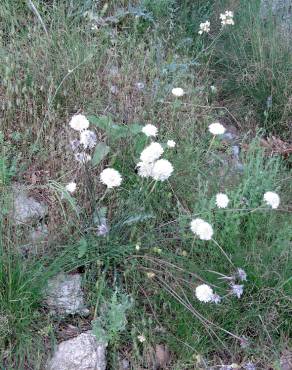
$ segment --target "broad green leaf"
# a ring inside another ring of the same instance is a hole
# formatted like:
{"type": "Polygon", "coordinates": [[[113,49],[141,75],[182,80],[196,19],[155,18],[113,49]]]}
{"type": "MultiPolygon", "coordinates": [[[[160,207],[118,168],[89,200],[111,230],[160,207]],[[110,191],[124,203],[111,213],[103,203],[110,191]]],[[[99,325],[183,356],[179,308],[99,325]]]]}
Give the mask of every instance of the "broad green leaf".
{"type": "Polygon", "coordinates": [[[81,258],[86,254],[87,250],[87,242],[85,238],[84,238],[80,239],[80,240],[78,244],[78,258],[81,258]]]}
{"type": "Polygon", "coordinates": [[[110,151],[110,147],[105,144],[106,143],[100,142],[96,145],[95,150],[93,155],[92,162],[93,166],[97,166],[102,160],[109,152],[110,151]]]}
{"type": "Polygon", "coordinates": [[[110,117],[106,116],[89,116],[87,117],[90,123],[103,130],[108,131],[109,131],[113,123],[110,117]]]}

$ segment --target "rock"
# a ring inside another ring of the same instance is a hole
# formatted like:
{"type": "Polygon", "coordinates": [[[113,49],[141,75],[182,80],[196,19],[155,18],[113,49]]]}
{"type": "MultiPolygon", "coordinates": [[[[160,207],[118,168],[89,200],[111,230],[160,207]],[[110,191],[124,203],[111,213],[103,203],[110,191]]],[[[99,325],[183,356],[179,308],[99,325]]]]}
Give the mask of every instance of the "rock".
{"type": "Polygon", "coordinates": [[[57,347],[55,352],[47,365],[47,370],[106,370],[106,344],[97,342],[96,337],[90,332],[85,332],[74,338],[60,343],[57,347]]]}
{"type": "Polygon", "coordinates": [[[85,306],[83,292],[81,288],[81,275],[77,274],[71,275],[59,274],[48,282],[46,302],[51,312],[50,313],[63,315],[68,314],[79,314],[86,315],[90,312],[85,306]]]}
{"type": "Polygon", "coordinates": [[[158,367],[158,368],[167,369],[170,361],[170,354],[167,346],[160,344],[161,345],[156,345],[155,350],[156,363],[158,367]]]}
{"type": "Polygon", "coordinates": [[[28,195],[26,190],[24,186],[15,185],[12,190],[13,196],[13,201],[12,218],[16,224],[26,224],[36,222],[38,222],[47,215],[48,211],[47,206],[43,203],[38,201],[32,197],[28,195]]]}
{"type": "Polygon", "coordinates": [[[281,356],[280,361],[281,370],[291,370],[292,368],[292,349],[288,350],[284,350],[281,356]]]}
{"type": "Polygon", "coordinates": [[[288,33],[292,34],[292,0],[261,0],[260,11],[260,15],[263,20],[267,20],[271,15],[277,24],[278,23],[282,31],[287,34],[288,33]]]}

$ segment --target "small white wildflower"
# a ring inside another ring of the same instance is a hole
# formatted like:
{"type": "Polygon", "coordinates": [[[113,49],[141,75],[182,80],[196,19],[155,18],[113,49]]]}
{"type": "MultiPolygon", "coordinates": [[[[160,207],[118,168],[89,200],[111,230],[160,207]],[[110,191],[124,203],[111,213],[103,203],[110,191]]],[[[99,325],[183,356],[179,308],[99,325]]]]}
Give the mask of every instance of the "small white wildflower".
{"type": "Polygon", "coordinates": [[[216,122],[214,123],[213,123],[209,125],[209,129],[210,133],[212,133],[214,135],[220,135],[224,134],[226,130],[224,126],[221,124],[217,122],[216,122]]]}
{"type": "Polygon", "coordinates": [[[138,243],[135,247],[136,251],[139,251],[140,249],[140,245],[138,243]]]}
{"type": "Polygon", "coordinates": [[[139,82],[135,83],[136,88],[139,90],[143,90],[145,88],[145,84],[142,82],[139,82]]]}
{"type": "Polygon", "coordinates": [[[84,147],[86,149],[91,149],[95,147],[97,140],[96,134],[93,131],[89,130],[83,130],[80,134],[80,142],[84,147]]]}
{"type": "Polygon", "coordinates": [[[185,93],[183,89],[178,87],[179,88],[173,88],[172,91],[171,91],[174,96],[178,97],[182,97],[185,93]]]}
{"type": "Polygon", "coordinates": [[[75,182],[72,182],[68,183],[65,187],[65,189],[70,193],[76,192],[75,191],[77,187],[76,183],[75,182]]]}
{"type": "Polygon", "coordinates": [[[228,206],[229,200],[228,196],[226,194],[222,193],[218,193],[216,196],[216,204],[218,208],[226,208],[228,206]]]}
{"type": "Polygon", "coordinates": [[[264,199],[268,205],[269,205],[274,209],[278,208],[278,207],[280,203],[280,198],[278,194],[274,192],[269,191],[264,194],[264,199]]]}
{"type": "Polygon", "coordinates": [[[168,179],[172,173],[173,171],[173,167],[171,163],[167,160],[163,159],[159,159],[161,160],[158,160],[154,163],[152,171],[152,177],[157,181],[164,181],[168,179]]]}
{"type": "Polygon", "coordinates": [[[170,148],[174,148],[176,146],[176,142],[172,140],[168,140],[167,142],[167,146],[170,148]]]}
{"type": "Polygon", "coordinates": [[[151,279],[155,277],[155,273],[153,272],[147,272],[146,275],[149,279],[151,279]]]}
{"type": "Polygon", "coordinates": [[[234,13],[231,11],[225,11],[225,13],[221,14],[220,13],[221,24],[222,26],[229,25],[234,25],[234,21],[233,19],[234,13]]]}
{"type": "Polygon", "coordinates": [[[238,278],[242,281],[246,281],[247,279],[247,275],[245,271],[241,268],[238,268],[237,271],[238,278]]]}
{"type": "Polygon", "coordinates": [[[121,185],[122,181],[122,177],[118,171],[114,169],[110,168],[107,168],[103,170],[100,175],[100,181],[109,188],[117,187],[121,185]]]}
{"type": "Polygon", "coordinates": [[[146,339],[144,335],[142,335],[144,334],[140,335],[137,337],[140,343],[141,342],[142,343],[146,341],[146,339]]]}
{"type": "Polygon", "coordinates": [[[143,162],[139,162],[136,167],[137,167],[138,171],[138,175],[142,177],[143,178],[147,178],[152,176],[153,164],[154,163],[143,162]]]}
{"type": "Polygon", "coordinates": [[[206,303],[208,302],[212,302],[214,295],[212,288],[206,284],[203,284],[196,287],[195,294],[198,300],[199,300],[206,303]]]}
{"type": "Polygon", "coordinates": [[[211,240],[214,232],[212,226],[207,222],[199,218],[198,218],[191,221],[191,228],[192,232],[198,236],[201,240],[211,240]]]}
{"type": "Polygon", "coordinates": [[[84,152],[79,152],[81,153],[77,153],[75,154],[75,158],[78,162],[82,163],[85,163],[91,160],[91,156],[84,152]]]}
{"type": "Polygon", "coordinates": [[[154,136],[152,137],[155,137],[156,136],[158,131],[157,127],[151,124],[149,124],[145,125],[142,129],[142,132],[148,137],[154,136]]]}
{"type": "Polygon", "coordinates": [[[75,114],[71,119],[69,123],[70,127],[75,130],[78,131],[86,130],[89,126],[89,122],[85,116],[81,114],[75,114]]]}
{"type": "Polygon", "coordinates": [[[210,23],[211,22],[207,21],[203,23],[200,23],[200,29],[198,33],[201,35],[204,32],[209,33],[210,31],[210,23]]]}
{"type": "Polygon", "coordinates": [[[241,285],[231,284],[231,290],[233,294],[237,296],[237,298],[241,298],[241,296],[243,293],[243,291],[244,285],[241,285]]]}
{"type": "Polygon", "coordinates": [[[213,85],[212,86],[211,84],[210,89],[213,94],[216,94],[217,92],[217,87],[213,85]]]}
{"type": "Polygon", "coordinates": [[[151,163],[158,159],[163,154],[164,150],[160,144],[155,142],[153,142],[143,150],[140,156],[141,161],[144,162],[151,163]]]}

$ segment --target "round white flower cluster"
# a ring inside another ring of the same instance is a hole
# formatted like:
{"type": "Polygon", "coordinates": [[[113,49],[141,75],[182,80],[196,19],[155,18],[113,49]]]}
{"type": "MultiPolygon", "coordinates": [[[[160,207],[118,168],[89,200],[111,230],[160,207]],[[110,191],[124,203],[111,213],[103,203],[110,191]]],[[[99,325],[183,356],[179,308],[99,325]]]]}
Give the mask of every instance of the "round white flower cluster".
{"type": "Polygon", "coordinates": [[[234,25],[234,18],[233,20],[234,13],[231,11],[227,11],[229,10],[225,11],[225,13],[221,14],[220,13],[221,25],[223,26],[230,25],[234,25]]]}
{"type": "Polygon", "coordinates": [[[172,140],[168,140],[167,142],[167,146],[170,148],[174,148],[176,146],[176,142],[172,140]]]}
{"type": "Polygon", "coordinates": [[[65,188],[67,191],[67,192],[71,193],[75,192],[75,191],[77,187],[76,183],[75,182],[72,182],[68,183],[65,187],[65,188]]]}
{"type": "Polygon", "coordinates": [[[217,122],[213,123],[209,125],[209,129],[210,133],[214,135],[214,136],[216,135],[220,135],[224,134],[226,130],[224,126],[221,124],[217,122]]]}
{"type": "Polygon", "coordinates": [[[155,137],[156,136],[158,131],[157,127],[151,124],[149,124],[145,125],[142,129],[142,132],[148,137],[154,136],[152,137],[155,137]]]}
{"type": "Polygon", "coordinates": [[[269,191],[264,194],[264,199],[266,203],[274,209],[278,208],[278,207],[280,203],[280,198],[278,194],[274,192],[269,191]]]}
{"type": "Polygon", "coordinates": [[[203,23],[200,23],[200,29],[198,33],[201,35],[202,34],[205,32],[208,33],[210,32],[210,21],[207,21],[203,23]]]}
{"type": "Polygon", "coordinates": [[[154,162],[151,175],[155,181],[164,181],[168,179],[172,173],[173,171],[173,167],[171,163],[167,160],[165,159],[161,159],[154,162]]]}
{"type": "Polygon", "coordinates": [[[91,156],[84,151],[84,150],[89,149],[89,150],[94,148],[97,142],[96,134],[92,130],[88,130],[89,122],[85,116],[81,114],[75,114],[71,119],[69,123],[70,127],[75,130],[79,132],[80,136],[79,140],[76,139],[71,142],[72,151],[77,151],[80,146],[81,146],[85,149],[80,152],[76,152],[74,155],[76,160],[81,163],[85,163],[91,160],[91,156]]]}
{"type": "Polygon", "coordinates": [[[152,163],[156,160],[162,155],[164,151],[163,147],[159,143],[155,142],[153,142],[142,151],[140,157],[141,162],[152,163]]]}
{"type": "MultiPolygon", "coordinates": [[[[162,145],[156,142],[152,142],[141,152],[140,157],[140,161],[137,166],[138,175],[143,178],[147,178],[151,177],[157,181],[164,181],[168,179],[173,171],[173,166],[168,160],[164,159],[159,159],[164,152],[162,145]]],[[[157,136],[157,128],[152,125],[147,125],[141,130],[148,136],[157,136]]],[[[172,148],[175,146],[175,142],[172,140],[167,141],[167,146],[172,148]]]]}
{"type": "Polygon", "coordinates": [[[191,220],[191,231],[196,235],[202,240],[211,240],[214,232],[212,226],[207,222],[199,218],[198,218],[191,220]]]}
{"type": "Polygon", "coordinates": [[[196,298],[200,301],[206,303],[212,302],[216,303],[220,303],[221,299],[219,295],[215,294],[214,293],[211,287],[206,284],[203,284],[196,287],[195,292],[196,298]]]}
{"type": "Polygon", "coordinates": [[[71,119],[69,123],[70,127],[75,130],[78,131],[86,130],[89,126],[89,122],[85,116],[81,114],[75,114],[71,119]]]}
{"type": "Polygon", "coordinates": [[[185,93],[183,89],[178,87],[177,88],[173,88],[172,91],[171,91],[174,96],[178,97],[182,97],[185,93]]]}
{"type": "Polygon", "coordinates": [[[216,196],[216,204],[218,208],[225,208],[227,207],[229,203],[229,199],[227,195],[223,193],[218,193],[216,196]]]}
{"type": "Polygon", "coordinates": [[[111,188],[120,186],[122,182],[122,177],[118,171],[112,168],[107,168],[103,170],[100,175],[100,181],[110,189],[111,188]]]}

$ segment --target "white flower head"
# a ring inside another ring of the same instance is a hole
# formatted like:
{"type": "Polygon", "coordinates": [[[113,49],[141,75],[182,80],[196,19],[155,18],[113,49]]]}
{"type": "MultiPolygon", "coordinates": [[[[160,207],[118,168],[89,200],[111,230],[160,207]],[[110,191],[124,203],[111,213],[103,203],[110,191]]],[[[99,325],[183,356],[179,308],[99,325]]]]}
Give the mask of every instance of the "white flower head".
{"type": "Polygon", "coordinates": [[[198,218],[194,219],[191,222],[191,231],[195,234],[197,234],[199,229],[199,225],[204,222],[206,222],[202,219],[198,218]]]}
{"type": "Polygon", "coordinates": [[[241,296],[243,293],[243,291],[244,285],[231,284],[231,290],[232,294],[236,295],[238,297],[236,298],[241,298],[241,296]]]}
{"type": "Polygon", "coordinates": [[[71,119],[69,123],[70,127],[75,130],[78,131],[86,130],[89,126],[89,122],[85,116],[81,114],[75,114],[71,119]]]}
{"type": "Polygon", "coordinates": [[[146,339],[144,335],[142,334],[143,335],[139,335],[137,338],[139,341],[140,342],[142,343],[146,341],[146,339]]]}
{"type": "Polygon", "coordinates": [[[136,88],[139,90],[143,90],[145,88],[145,84],[142,82],[139,82],[135,83],[136,88]]]}
{"type": "Polygon", "coordinates": [[[107,168],[103,170],[100,175],[100,181],[109,188],[117,187],[121,185],[122,181],[122,177],[118,171],[114,169],[110,168],[107,168]]]}
{"type": "Polygon", "coordinates": [[[157,127],[151,124],[149,124],[145,125],[142,129],[142,132],[148,137],[154,136],[152,137],[155,137],[156,136],[158,131],[157,127]]]}
{"type": "Polygon", "coordinates": [[[167,160],[165,159],[161,159],[154,162],[154,163],[152,171],[152,176],[154,180],[159,181],[164,181],[168,179],[172,173],[173,171],[173,167],[171,163],[167,160]]]}
{"type": "Polygon", "coordinates": [[[212,288],[206,284],[202,284],[202,285],[197,286],[195,290],[195,294],[198,300],[205,303],[212,302],[214,297],[214,294],[212,288]]]}
{"type": "Polygon", "coordinates": [[[82,130],[80,134],[80,142],[86,150],[87,148],[90,149],[91,149],[95,147],[97,140],[96,134],[93,131],[89,130],[82,130]]]}
{"type": "Polygon", "coordinates": [[[222,193],[218,193],[216,196],[216,204],[218,208],[226,208],[228,206],[229,200],[228,196],[226,194],[222,193]]]}
{"type": "Polygon", "coordinates": [[[76,183],[75,182],[71,182],[69,183],[65,186],[65,189],[70,193],[74,193],[77,187],[76,183]]]}
{"type": "Polygon", "coordinates": [[[174,148],[176,146],[176,142],[172,140],[168,140],[167,142],[167,146],[170,148],[174,148]]]}
{"type": "Polygon", "coordinates": [[[210,32],[210,21],[207,21],[203,23],[200,23],[200,29],[198,33],[201,35],[201,34],[205,32],[208,33],[210,32]]]}
{"type": "Polygon", "coordinates": [[[137,167],[138,171],[138,175],[143,178],[148,178],[152,176],[153,164],[152,162],[148,163],[149,162],[142,162],[142,161],[138,163],[136,167],[137,167]]]}
{"type": "Polygon", "coordinates": [[[202,240],[211,240],[214,232],[212,226],[207,222],[199,218],[197,218],[191,221],[191,228],[192,232],[196,235],[202,240]]]}
{"type": "Polygon", "coordinates": [[[280,198],[278,194],[274,192],[269,191],[264,194],[264,199],[268,205],[269,205],[274,209],[278,208],[278,207],[280,203],[280,198]]]}
{"type": "Polygon", "coordinates": [[[160,144],[155,142],[153,142],[143,150],[140,156],[141,161],[144,162],[151,163],[158,159],[163,154],[164,150],[160,144]]]}
{"type": "Polygon", "coordinates": [[[91,160],[91,156],[89,155],[85,152],[79,152],[81,153],[76,153],[75,155],[75,159],[79,162],[84,164],[85,163],[91,160]]]}
{"type": "Polygon", "coordinates": [[[172,91],[171,91],[174,96],[178,97],[182,97],[185,93],[183,89],[178,87],[177,88],[173,88],[172,91]]]}
{"type": "Polygon", "coordinates": [[[210,133],[212,133],[214,135],[220,135],[224,134],[226,130],[224,126],[218,122],[214,122],[216,123],[213,123],[209,125],[209,129],[210,133]]]}
{"type": "Polygon", "coordinates": [[[220,13],[221,25],[223,26],[230,25],[234,25],[234,21],[233,19],[234,15],[233,11],[227,11],[229,10],[225,11],[225,13],[221,14],[220,13]]]}

